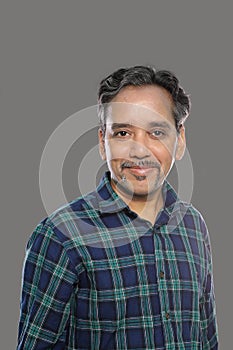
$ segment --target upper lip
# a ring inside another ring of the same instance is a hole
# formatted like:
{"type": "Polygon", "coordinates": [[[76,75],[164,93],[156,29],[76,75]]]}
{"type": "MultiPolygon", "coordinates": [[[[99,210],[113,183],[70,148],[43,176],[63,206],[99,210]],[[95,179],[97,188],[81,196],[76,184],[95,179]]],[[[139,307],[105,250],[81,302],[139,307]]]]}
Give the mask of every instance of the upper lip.
{"type": "Polygon", "coordinates": [[[149,161],[145,161],[133,162],[127,161],[122,164],[122,168],[132,168],[143,169],[154,168],[158,168],[160,167],[158,163],[157,162],[149,161]]]}

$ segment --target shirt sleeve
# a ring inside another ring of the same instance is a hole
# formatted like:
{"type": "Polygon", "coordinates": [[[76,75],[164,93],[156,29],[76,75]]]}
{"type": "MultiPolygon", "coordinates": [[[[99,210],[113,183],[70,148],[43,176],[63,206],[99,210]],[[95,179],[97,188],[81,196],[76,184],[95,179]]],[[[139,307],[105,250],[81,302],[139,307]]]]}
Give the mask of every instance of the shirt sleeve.
{"type": "Polygon", "coordinates": [[[74,266],[72,265],[62,242],[48,225],[44,221],[35,230],[29,240],[27,247],[23,270],[22,291],[20,307],[20,317],[17,350],[28,349],[26,350],[64,349],[67,335],[67,326],[69,322],[70,310],[70,303],[74,289],[77,284],[77,275],[74,266]]]}
{"type": "Polygon", "coordinates": [[[208,230],[204,221],[204,219],[201,223],[202,229],[203,234],[204,232],[205,239],[206,257],[207,265],[205,283],[203,297],[200,303],[201,328],[202,330],[202,340],[203,350],[218,350],[218,332],[216,314],[216,309],[214,288],[212,256],[210,240],[208,230]]]}

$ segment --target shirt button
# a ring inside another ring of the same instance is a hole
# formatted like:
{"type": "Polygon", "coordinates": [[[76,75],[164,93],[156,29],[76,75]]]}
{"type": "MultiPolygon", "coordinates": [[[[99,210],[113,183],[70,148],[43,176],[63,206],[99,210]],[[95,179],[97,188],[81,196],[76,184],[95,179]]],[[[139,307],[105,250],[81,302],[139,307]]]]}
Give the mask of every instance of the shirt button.
{"type": "Polygon", "coordinates": [[[165,316],[167,320],[170,319],[170,314],[167,312],[165,315],[165,316]]]}
{"type": "Polygon", "coordinates": [[[164,277],[164,272],[162,271],[161,270],[159,276],[162,280],[164,277]]]}

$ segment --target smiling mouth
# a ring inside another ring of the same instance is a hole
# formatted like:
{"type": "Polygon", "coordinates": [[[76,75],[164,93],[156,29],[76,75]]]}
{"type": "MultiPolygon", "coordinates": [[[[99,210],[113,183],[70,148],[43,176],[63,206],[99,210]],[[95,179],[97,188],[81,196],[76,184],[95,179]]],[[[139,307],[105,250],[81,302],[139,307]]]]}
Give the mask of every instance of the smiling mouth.
{"type": "Polygon", "coordinates": [[[131,167],[129,168],[128,168],[130,172],[131,173],[135,175],[142,176],[146,176],[156,168],[146,167],[131,167]]]}
{"type": "Polygon", "coordinates": [[[160,170],[160,165],[156,162],[141,161],[136,163],[134,162],[125,162],[121,165],[122,169],[126,168],[134,170],[147,170],[151,169],[156,168],[159,170],[160,170]]]}
{"type": "Polygon", "coordinates": [[[158,163],[154,162],[145,161],[141,161],[136,163],[134,162],[124,162],[122,165],[122,170],[127,169],[128,169],[131,174],[137,176],[145,178],[147,176],[155,169],[160,170],[160,167],[158,163]]]}

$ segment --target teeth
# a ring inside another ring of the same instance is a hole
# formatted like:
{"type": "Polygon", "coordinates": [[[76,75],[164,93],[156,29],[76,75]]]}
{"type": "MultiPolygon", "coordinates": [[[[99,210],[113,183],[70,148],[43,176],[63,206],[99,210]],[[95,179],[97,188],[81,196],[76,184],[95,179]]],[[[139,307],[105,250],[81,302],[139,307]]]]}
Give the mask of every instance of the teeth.
{"type": "Polygon", "coordinates": [[[143,168],[154,167],[155,165],[155,164],[151,162],[144,162],[143,161],[136,163],[126,162],[122,164],[122,167],[136,167],[141,168],[145,167],[143,168]]]}

